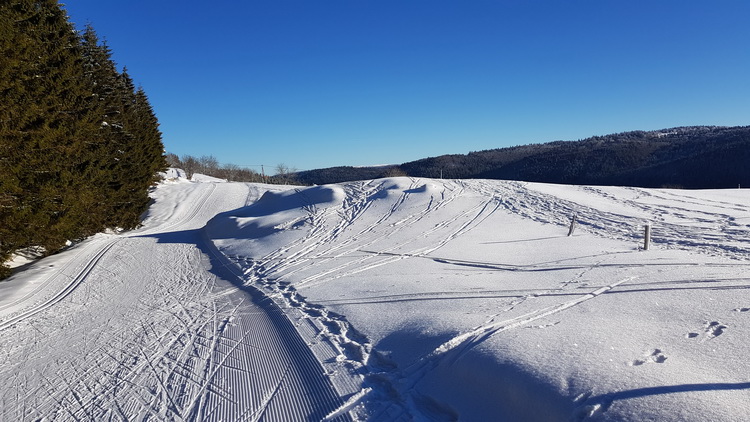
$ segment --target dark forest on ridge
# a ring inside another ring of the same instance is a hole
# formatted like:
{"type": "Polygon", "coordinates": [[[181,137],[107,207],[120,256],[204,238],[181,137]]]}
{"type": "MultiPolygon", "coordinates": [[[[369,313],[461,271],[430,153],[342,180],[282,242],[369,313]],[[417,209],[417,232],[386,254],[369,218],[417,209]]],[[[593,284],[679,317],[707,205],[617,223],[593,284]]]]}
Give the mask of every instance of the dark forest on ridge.
{"type": "Polygon", "coordinates": [[[398,165],[375,167],[336,167],[298,172],[290,175],[302,184],[323,184],[400,175],[416,177],[464,179],[472,178],[512,180],[583,185],[608,185],[656,188],[667,187],[695,189],[730,188],[750,185],[750,126],[737,127],[691,126],[652,131],[636,131],[593,137],[577,141],[558,141],[426,158],[398,165]]]}

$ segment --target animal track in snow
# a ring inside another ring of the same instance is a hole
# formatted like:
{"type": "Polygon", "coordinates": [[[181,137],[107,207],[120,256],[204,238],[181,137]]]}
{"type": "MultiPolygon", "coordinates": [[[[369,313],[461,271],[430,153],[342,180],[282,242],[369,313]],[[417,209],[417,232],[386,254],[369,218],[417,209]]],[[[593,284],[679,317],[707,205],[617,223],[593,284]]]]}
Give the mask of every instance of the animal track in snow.
{"type": "Polygon", "coordinates": [[[728,327],[724,325],[717,321],[713,321],[705,324],[705,328],[706,340],[709,340],[719,336],[719,335],[723,334],[724,330],[728,327]]]}
{"type": "Polygon", "coordinates": [[[750,311],[750,307],[743,307],[741,308],[736,308],[732,310],[735,312],[746,312],[750,311]]]}
{"type": "MultiPolygon", "coordinates": [[[[714,339],[724,333],[724,331],[727,327],[727,326],[718,321],[713,321],[709,322],[705,322],[704,327],[704,336],[701,342],[703,342],[714,339]]],[[[687,338],[695,338],[701,335],[696,332],[690,332],[684,336],[687,338]]]]}
{"type": "Polygon", "coordinates": [[[644,355],[644,359],[637,359],[630,362],[628,366],[638,366],[649,363],[663,363],[667,360],[667,356],[659,349],[654,349],[644,355]]]}
{"type": "MultiPolygon", "coordinates": [[[[709,322],[705,322],[703,331],[704,336],[702,342],[706,341],[711,340],[723,334],[727,326],[718,321],[713,321],[709,322]]],[[[686,335],[687,338],[695,338],[699,336],[699,333],[691,332],[686,335]]]]}

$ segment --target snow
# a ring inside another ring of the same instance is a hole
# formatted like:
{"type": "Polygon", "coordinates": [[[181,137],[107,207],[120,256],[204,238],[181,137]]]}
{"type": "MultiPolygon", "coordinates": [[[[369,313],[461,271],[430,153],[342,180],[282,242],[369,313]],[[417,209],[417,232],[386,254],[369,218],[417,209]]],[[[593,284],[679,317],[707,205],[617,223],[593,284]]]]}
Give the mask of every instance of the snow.
{"type": "Polygon", "coordinates": [[[739,421],[750,412],[750,365],[745,352],[750,339],[749,190],[696,191],[555,185],[504,181],[392,178],[313,187],[296,187],[222,182],[196,176],[191,183],[176,171],[153,192],[154,202],[141,229],[132,232],[100,234],[57,255],[42,259],[0,284],[0,376],[7,381],[0,388],[0,420],[48,418],[58,420],[451,420],[686,420],[739,421]],[[643,225],[652,224],[652,246],[643,251],[643,225]],[[578,225],[572,236],[567,236],[571,216],[577,215],[578,225]]]}
{"type": "Polygon", "coordinates": [[[195,182],[203,183],[220,182],[227,182],[227,180],[205,175],[198,173],[194,173],[191,179],[191,180],[195,182]]]}
{"type": "Polygon", "coordinates": [[[165,183],[190,182],[186,179],[186,174],[184,170],[175,168],[169,168],[164,172],[159,174],[165,183]]]}
{"type": "Polygon", "coordinates": [[[16,251],[11,257],[9,261],[4,264],[13,269],[21,266],[29,264],[33,262],[41,257],[45,255],[45,249],[41,247],[29,247],[22,250],[16,251]]]}

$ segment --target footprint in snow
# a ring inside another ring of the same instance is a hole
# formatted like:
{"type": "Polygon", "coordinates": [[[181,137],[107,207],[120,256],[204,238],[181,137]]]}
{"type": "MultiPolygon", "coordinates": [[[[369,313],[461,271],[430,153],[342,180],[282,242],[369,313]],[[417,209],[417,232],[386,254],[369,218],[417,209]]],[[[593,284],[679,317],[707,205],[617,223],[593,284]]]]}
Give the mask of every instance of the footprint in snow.
{"type": "Polygon", "coordinates": [[[713,321],[705,324],[705,330],[706,340],[712,339],[722,334],[727,327],[719,322],[717,321],[713,321]]]}
{"type": "Polygon", "coordinates": [[[644,364],[653,363],[663,363],[667,360],[667,356],[659,349],[654,349],[644,354],[644,358],[634,360],[629,363],[629,366],[639,366],[644,364]]]}
{"type": "MultiPolygon", "coordinates": [[[[712,321],[704,324],[704,337],[701,341],[703,342],[706,341],[711,340],[723,334],[727,326],[717,321],[712,321]]],[[[685,337],[690,339],[698,337],[700,334],[696,332],[689,332],[685,337]]]]}
{"type": "Polygon", "coordinates": [[[732,310],[735,312],[746,312],[750,311],[750,308],[746,307],[742,307],[744,308],[736,308],[732,310]]]}

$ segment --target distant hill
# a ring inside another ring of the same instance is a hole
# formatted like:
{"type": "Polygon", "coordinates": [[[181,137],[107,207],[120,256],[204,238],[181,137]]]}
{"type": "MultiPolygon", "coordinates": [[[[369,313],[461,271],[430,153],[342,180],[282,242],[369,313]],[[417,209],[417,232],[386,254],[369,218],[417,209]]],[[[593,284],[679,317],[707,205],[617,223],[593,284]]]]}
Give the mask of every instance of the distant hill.
{"type": "Polygon", "coordinates": [[[359,180],[365,180],[374,179],[396,175],[405,175],[405,173],[401,172],[398,165],[391,165],[387,166],[361,167],[344,166],[334,167],[296,172],[290,175],[293,180],[302,184],[313,185],[319,185],[359,180]]]}
{"type": "Polygon", "coordinates": [[[380,167],[338,167],[300,172],[295,175],[300,183],[321,184],[370,179],[400,174],[418,177],[473,178],[500,179],[585,185],[609,185],[651,187],[724,188],[750,185],[750,126],[737,127],[691,126],[652,131],[636,131],[593,137],[577,141],[562,141],[527,145],[421,159],[396,166],[380,167]]]}

